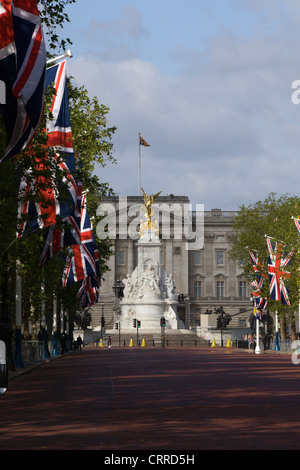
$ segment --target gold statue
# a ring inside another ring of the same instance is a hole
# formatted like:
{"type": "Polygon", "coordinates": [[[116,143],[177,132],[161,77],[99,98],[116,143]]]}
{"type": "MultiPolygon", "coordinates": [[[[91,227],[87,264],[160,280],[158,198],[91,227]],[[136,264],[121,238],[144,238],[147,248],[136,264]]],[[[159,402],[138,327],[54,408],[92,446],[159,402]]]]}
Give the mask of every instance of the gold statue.
{"type": "Polygon", "coordinates": [[[144,205],[146,208],[147,212],[148,228],[151,228],[152,226],[151,219],[153,214],[152,213],[152,206],[154,202],[161,193],[163,191],[161,191],[155,195],[147,195],[144,190],[145,189],[141,188],[143,192],[144,198],[144,205]]]}

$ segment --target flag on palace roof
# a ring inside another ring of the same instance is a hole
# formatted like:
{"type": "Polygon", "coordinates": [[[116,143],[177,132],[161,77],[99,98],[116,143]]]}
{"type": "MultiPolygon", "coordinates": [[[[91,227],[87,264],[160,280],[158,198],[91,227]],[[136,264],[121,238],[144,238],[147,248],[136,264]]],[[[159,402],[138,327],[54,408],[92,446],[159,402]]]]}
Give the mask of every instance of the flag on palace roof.
{"type": "Polygon", "coordinates": [[[35,0],[0,0],[0,81],[5,83],[4,96],[0,96],[0,106],[7,134],[7,143],[5,154],[0,156],[0,163],[18,154],[28,146],[40,125],[44,107],[45,83],[46,57],[46,49],[39,14],[35,0]]]}
{"type": "Polygon", "coordinates": [[[150,146],[140,135],[139,138],[139,144],[144,146],[146,147],[150,147],[150,146]]]}

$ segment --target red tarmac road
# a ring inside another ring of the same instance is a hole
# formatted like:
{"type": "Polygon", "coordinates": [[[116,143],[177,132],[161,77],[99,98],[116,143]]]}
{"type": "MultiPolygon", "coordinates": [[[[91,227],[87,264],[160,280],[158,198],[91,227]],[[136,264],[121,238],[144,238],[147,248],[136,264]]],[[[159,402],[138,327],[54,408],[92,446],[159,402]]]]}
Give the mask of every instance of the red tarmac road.
{"type": "Polygon", "coordinates": [[[61,450],[107,450],[111,451],[140,450],[162,451],[166,450],[261,449],[300,449],[300,365],[294,365],[289,354],[264,354],[258,355],[230,350],[190,348],[166,349],[129,348],[125,349],[85,349],[39,367],[29,374],[20,376],[9,382],[8,392],[0,398],[0,449],[61,450]]]}

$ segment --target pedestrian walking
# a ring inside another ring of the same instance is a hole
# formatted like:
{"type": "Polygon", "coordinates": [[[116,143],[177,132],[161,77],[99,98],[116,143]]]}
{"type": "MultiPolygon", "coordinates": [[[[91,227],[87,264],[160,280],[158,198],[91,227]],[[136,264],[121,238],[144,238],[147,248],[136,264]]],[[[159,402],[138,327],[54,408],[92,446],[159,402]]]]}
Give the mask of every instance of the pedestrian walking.
{"type": "Polygon", "coordinates": [[[81,350],[83,343],[81,336],[78,336],[77,340],[76,341],[77,346],[77,350],[81,350]]]}
{"type": "Polygon", "coordinates": [[[61,353],[63,356],[66,352],[66,336],[65,331],[61,336],[61,353]]]}
{"type": "Polygon", "coordinates": [[[108,343],[108,348],[111,349],[111,347],[112,341],[110,336],[108,336],[107,345],[108,343]]]}

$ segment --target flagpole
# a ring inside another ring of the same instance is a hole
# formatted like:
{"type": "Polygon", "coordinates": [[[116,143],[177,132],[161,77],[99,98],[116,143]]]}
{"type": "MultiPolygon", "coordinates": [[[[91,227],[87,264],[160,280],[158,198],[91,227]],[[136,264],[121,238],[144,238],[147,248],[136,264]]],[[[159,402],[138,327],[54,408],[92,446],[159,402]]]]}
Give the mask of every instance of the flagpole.
{"type": "Polygon", "coordinates": [[[56,62],[65,58],[72,58],[73,56],[71,51],[69,49],[66,53],[59,56],[55,58],[50,59],[46,62],[47,66],[52,63],[55,62],[56,62]]]}
{"type": "Polygon", "coordinates": [[[140,136],[140,132],[139,134],[139,152],[138,169],[138,195],[141,196],[141,153],[140,136]]]}
{"type": "Polygon", "coordinates": [[[275,345],[275,351],[279,351],[280,349],[279,345],[278,330],[278,313],[276,310],[275,317],[275,336],[276,340],[275,345]]]}
{"type": "Polygon", "coordinates": [[[260,320],[255,309],[254,309],[256,313],[256,345],[255,352],[256,354],[260,354],[259,336],[259,324],[260,320]]]}

